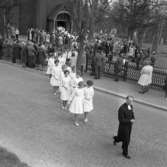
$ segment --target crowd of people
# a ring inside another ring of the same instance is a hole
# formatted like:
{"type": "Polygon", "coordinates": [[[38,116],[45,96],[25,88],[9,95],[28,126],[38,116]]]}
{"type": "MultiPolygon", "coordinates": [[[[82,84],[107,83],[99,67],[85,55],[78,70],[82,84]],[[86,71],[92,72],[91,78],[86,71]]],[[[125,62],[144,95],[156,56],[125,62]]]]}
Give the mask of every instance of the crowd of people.
{"type": "MultiPolygon", "coordinates": [[[[114,72],[114,80],[118,82],[121,76],[125,82],[128,76],[129,65],[136,64],[136,70],[141,70],[141,76],[139,79],[138,84],[142,87],[140,93],[146,93],[149,89],[152,82],[152,75],[156,60],[156,52],[150,53],[150,50],[144,50],[140,48],[131,40],[122,39],[117,37],[113,32],[109,34],[101,33],[95,33],[93,41],[89,41],[88,38],[85,38],[82,55],[80,62],[80,70],[81,76],[90,69],[91,71],[91,75],[93,75],[95,79],[100,79],[105,67],[106,61],[109,65],[109,66],[113,65],[114,67],[113,74],[114,72]]],[[[46,68],[47,61],[50,57],[50,52],[58,55],[67,54],[67,63],[71,63],[72,65],[76,64],[79,50],[79,39],[76,33],[72,34],[66,31],[63,27],[59,27],[54,33],[47,33],[46,31],[37,29],[30,28],[27,32],[27,41],[19,40],[19,36],[15,33],[13,37],[4,41],[0,40],[0,57],[2,57],[3,48],[6,52],[7,57],[11,57],[13,64],[18,60],[23,64],[23,67],[29,67],[31,68],[38,67],[42,70],[46,68]]],[[[165,87],[164,85],[164,90],[166,91],[165,87]]]]}
{"type": "Polygon", "coordinates": [[[66,48],[71,46],[72,45],[77,45],[77,41],[76,43],[78,37],[75,33],[73,34],[72,34],[65,30],[66,29],[62,27],[58,27],[54,32],[50,33],[49,33],[44,30],[40,30],[36,28],[37,29],[32,28],[28,29],[27,34],[27,39],[39,45],[43,44],[48,45],[52,44],[55,48],[55,46],[60,47],[66,46],[66,48]]]}
{"type": "MultiPolygon", "coordinates": [[[[78,117],[82,115],[84,123],[88,122],[88,114],[93,111],[94,107],[93,105],[94,93],[93,81],[89,80],[85,82],[82,76],[84,72],[88,70],[88,65],[91,65],[91,73],[96,79],[100,79],[106,62],[114,62],[114,77],[115,81],[119,81],[120,73],[123,73],[123,80],[126,81],[128,72],[128,67],[131,62],[136,64],[136,69],[142,71],[138,83],[141,87],[140,93],[147,93],[152,82],[152,78],[153,68],[155,64],[155,52],[153,52],[152,57],[149,49],[145,51],[136,46],[135,42],[117,38],[112,34],[96,34],[94,37],[94,41],[90,42],[86,40],[85,41],[83,49],[84,49],[81,62],[81,67],[77,72],[78,44],[78,36],[70,34],[62,28],[57,29],[54,33],[50,34],[45,32],[45,31],[32,28],[28,30],[27,37],[28,41],[19,41],[19,36],[14,38],[16,40],[7,40],[2,43],[13,47],[11,52],[12,62],[15,63],[19,59],[23,65],[23,67],[29,67],[33,68],[40,65],[43,71],[47,65],[46,73],[48,76],[50,85],[53,89],[53,93],[61,102],[61,110],[68,111],[74,116],[74,125],[78,127],[80,124],[78,117]]],[[[113,143],[115,146],[118,142],[122,142],[123,156],[128,159],[130,158],[128,151],[132,126],[135,121],[132,102],[134,97],[128,96],[125,103],[119,108],[118,113],[119,127],[117,136],[113,137],[114,141],[113,143]]],[[[165,92],[165,97],[167,97],[167,78],[164,87],[165,92]]],[[[0,42],[0,54],[2,46],[0,42]]]]}
{"type": "Polygon", "coordinates": [[[120,54],[129,61],[135,63],[136,65],[136,69],[140,70],[140,67],[146,59],[150,59],[152,65],[155,65],[155,60],[156,62],[155,55],[155,51],[151,52],[149,48],[147,50],[145,49],[140,48],[134,41],[120,38],[116,37],[112,34],[96,34],[95,37],[95,41],[93,44],[95,48],[99,46],[101,47],[105,54],[107,59],[110,61],[112,61],[114,57],[118,57],[120,54]]]}
{"type": "MultiPolygon", "coordinates": [[[[78,46],[77,38],[79,38],[75,35],[69,33],[63,28],[61,27],[56,30],[56,32],[51,34],[47,33],[43,30],[34,29],[32,28],[28,30],[27,36],[27,40],[19,40],[19,35],[16,39],[16,36],[11,37],[4,40],[1,45],[3,48],[4,54],[3,52],[4,57],[9,57],[11,58],[13,63],[14,63],[18,60],[22,63],[24,67],[28,67],[33,68],[37,66],[42,66],[42,70],[46,65],[47,61],[46,61],[48,57],[50,52],[62,51],[67,50],[71,53],[72,49],[70,48],[75,48],[76,51],[78,46]]],[[[1,56],[2,58],[2,53],[1,56]]]]}

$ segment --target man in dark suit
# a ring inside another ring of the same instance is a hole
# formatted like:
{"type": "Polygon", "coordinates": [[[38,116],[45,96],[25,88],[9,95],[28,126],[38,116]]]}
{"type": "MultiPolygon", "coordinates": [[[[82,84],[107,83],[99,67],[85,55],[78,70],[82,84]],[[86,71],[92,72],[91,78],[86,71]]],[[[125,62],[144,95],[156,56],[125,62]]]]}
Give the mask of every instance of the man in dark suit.
{"type": "Polygon", "coordinates": [[[28,54],[27,47],[26,43],[22,42],[21,47],[21,62],[23,67],[26,67],[27,66],[28,54]]]}
{"type": "Polygon", "coordinates": [[[113,137],[114,141],[113,144],[116,145],[116,143],[121,142],[122,142],[122,150],[123,150],[122,154],[125,158],[129,159],[131,158],[128,154],[128,148],[130,141],[132,126],[135,121],[135,119],[133,109],[132,103],[134,99],[132,96],[127,96],[126,101],[127,102],[122,105],[121,106],[118,111],[118,115],[119,125],[118,132],[117,136],[115,136],[113,137]]]}
{"type": "Polygon", "coordinates": [[[46,56],[47,54],[46,55],[47,51],[47,50],[44,44],[42,44],[38,49],[39,60],[39,64],[40,64],[42,69],[41,69],[43,72],[44,68],[46,56]]]}
{"type": "Polygon", "coordinates": [[[14,63],[16,63],[16,60],[20,58],[20,49],[19,42],[17,41],[15,41],[14,45],[13,43],[13,48],[12,61],[14,63]]]}
{"type": "Polygon", "coordinates": [[[33,43],[29,41],[27,46],[28,56],[27,66],[31,68],[34,68],[36,64],[36,57],[37,53],[33,43]]]}
{"type": "Polygon", "coordinates": [[[114,71],[115,81],[119,81],[119,74],[122,70],[122,65],[123,59],[122,61],[121,53],[115,62],[114,65],[114,71]]]}
{"type": "Polygon", "coordinates": [[[125,58],[124,57],[122,62],[123,70],[123,80],[126,81],[127,80],[128,70],[129,63],[127,59],[125,58]]]}
{"type": "Polygon", "coordinates": [[[96,54],[95,61],[95,75],[96,73],[95,79],[100,79],[102,70],[103,69],[104,61],[104,55],[102,51],[99,49],[101,48],[99,48],[96,54]]]}
{"type": "Polygon", "coordinates": [[[3,40],[0,34],[0,59],[2,59],[3,55],[3,40]]]}

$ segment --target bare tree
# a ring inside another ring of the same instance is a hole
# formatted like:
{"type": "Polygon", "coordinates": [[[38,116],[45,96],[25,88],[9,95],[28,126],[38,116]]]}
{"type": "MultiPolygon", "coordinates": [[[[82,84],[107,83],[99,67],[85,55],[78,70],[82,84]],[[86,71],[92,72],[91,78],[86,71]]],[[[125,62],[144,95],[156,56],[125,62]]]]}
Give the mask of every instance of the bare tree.
{"type": "Polygon", "coordinates": [[[138,43],[140,46],[142,42],[142,38],[146,29],[149,27],[154,26],[157,24],[157,20],[159,19],[159,12],[163,4],[158,0],[120,0],[117,2],[115,2],[113,9],[111,14],[114,21],[114,22],[123,27],[126,28],[128,36],[128,37],[132,39],[133,37],[134,32],[137,32],[138,36],[138,43]]]}

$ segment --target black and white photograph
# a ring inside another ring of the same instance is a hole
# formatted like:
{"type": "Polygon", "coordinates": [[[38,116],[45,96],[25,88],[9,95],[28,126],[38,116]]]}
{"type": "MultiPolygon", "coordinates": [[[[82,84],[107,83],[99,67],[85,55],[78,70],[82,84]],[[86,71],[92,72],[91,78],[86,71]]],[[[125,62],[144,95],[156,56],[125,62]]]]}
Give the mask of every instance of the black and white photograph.
{"type": "Polygon", "coordinates": [[[0,167],[167,167],[167,0],[0,0],[0,167]]]}

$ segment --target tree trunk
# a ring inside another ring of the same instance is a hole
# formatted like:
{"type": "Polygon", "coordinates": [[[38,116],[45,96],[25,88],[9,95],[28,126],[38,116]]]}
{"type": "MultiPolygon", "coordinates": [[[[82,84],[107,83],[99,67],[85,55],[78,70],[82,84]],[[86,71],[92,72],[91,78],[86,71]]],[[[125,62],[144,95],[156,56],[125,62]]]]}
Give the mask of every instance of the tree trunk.
{"type": "Polygon", "coordinates": [[[139,30],[137,35],[138,41],[138,45],[141,49],[142,48],[143,40],[145,31],[146,30],[143,29],[139,30]]]}
{"type": "Polygon", "coordinates": [[[160,40],[162,35],[163,27],[163,19],[160,18],[160,20],[157,26],[154,34],[155,34],[153,38],[152,49],[152,53],[153,51],[157,52],[158,51],[159,43],[160,45],[160,40]]]}
{"type": "Polygon", "coordinates": [[[128,39],[131,40],[133,39],[133,35],[135,30],[130,27],[128,29],[128,39]]]}
{"type": "Polygon", "coordinates": [[[91,13],[90,19],[90,23],[88,24],[90,24],[89,28],[90,26],[89,38],[92,39],[93,38],[94,28],[94,21],[95,23],[93,13],[91,13]]]}

